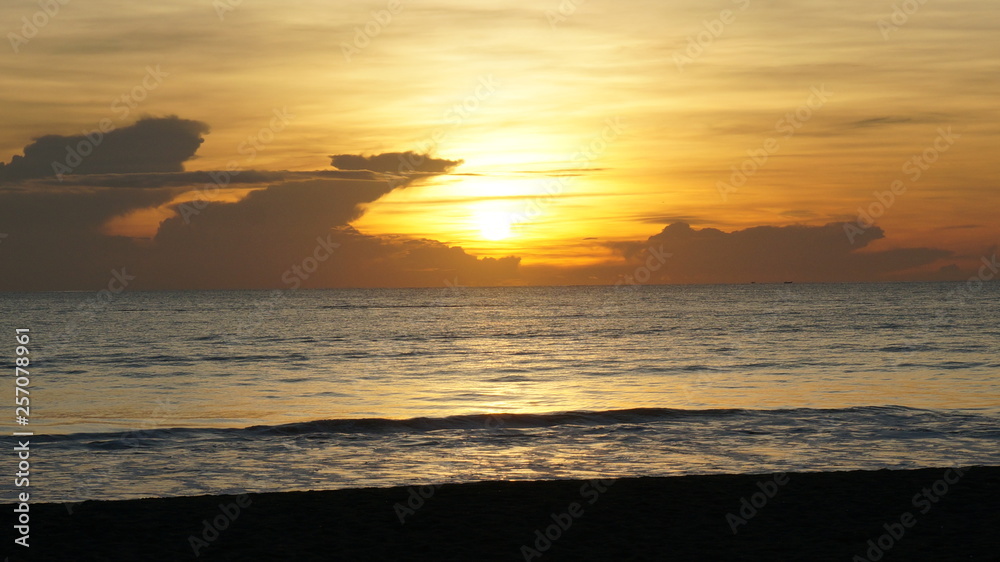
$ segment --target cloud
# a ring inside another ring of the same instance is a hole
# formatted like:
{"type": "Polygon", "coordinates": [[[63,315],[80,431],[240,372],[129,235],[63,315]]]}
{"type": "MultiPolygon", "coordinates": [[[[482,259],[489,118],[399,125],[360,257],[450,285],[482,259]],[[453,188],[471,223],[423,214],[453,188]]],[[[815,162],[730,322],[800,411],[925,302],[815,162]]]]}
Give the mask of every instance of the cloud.
{"type": "Polygon", "coordinates": [[[179,216],[163,222],[153,242],[147,285],[159,288],[277,288],[359,286],[445,286],[445,280],[459,275],[464,282],[494,284],[516,274],[517,258],[501,260],[480,259],[438,242],[397,237],[377,237],[364,235],[346,225],[362,215],[364,204],[375,200],[393,189],[387,182],[378,180],[315,180],[279,184],[252,193],[237,203],[211,203],[188,221],[179,216]],[[295,273],[295,266],[301,267],[306,276],[295,273]]]}
{"type": "Polygon", "coordinates": [[[241,170],[237,172],[200,171],[165,173],[94,174],[90,175],[77,175],[61,181],[55,178],[47,178],[36,180],[36,184],[53,185],[72,185],[76,186],[152,188],[174,186],[194,186],[202,184],[223,183],[227,185],[249,184],[263,184],[287,181],[317,179],[379,179],[375,173],[364,171],[317,170],[313,171],[281,171],[241,170]]]}
{"type": "Polygon", "coordinates": [[[113,217],[135,209],[154,207],[167,203],[177,195],[177,189],[114,190],[106,189],[42,189],[0,189],[0,230],[9,235],[0,246],[0,266],[12,270],[17,268],[17,274],[0,276],[0,290],[65,290],[90,288],[99,289],[107,283],[111,270],[136,263],[141,248],[131,239],[105,236],[100,227],[113,217]]]}
{"type": "Polygon", "coordinates": [[[79,174],[169,173],[183,171],[183,163],[192,158],[203,141],[202,135],[208,133],[209,127],[204,123],[172,116],[163,118],[144,118],[129,126],[104,133],[96,132],[72,136],[48,135],[40,137],[23,149],[23,155],[15,155],[9,164],[0,163],[0,183],[29,179],[79,174]]]}
{"type": "Polygon", "coordinates": [[[163,205],[185,190],[176,188],[8,188],[0,191],[0,230],[10,234],[0,246],[0,264],[18,264],[18,274],[0,278],[0,290],[44,290],[99,289],[108,283],[112,270],[125,270],[133,277],[128,289],[298,288],[303,287],[396,286],[443,286],[457,278],[461,284],[499,285],[517,276],[518,258],[481,259],[436,241],[363,234],[346,225],[363,214],[364,206],[403,184],[391,184],[380,177],[364,179],[331,178],[283,182],[252,192],[239,202],[207,202],[193,214],[183,213],[162,222],[152,241],[103,235],[100,227],[109,219],[132,210],[163,205]]]}
{"type": "Polygon", "coordinates": [[[335,155],[331,156],[333,166],[341,170],[366,170],[385,173],[404,174],[419,172],[440,174],[448,172],[464,162],[460,160],[450,160],[434,158],[429,156],[408,151],[406,152],[392,152],[369,156],[346,154],[335,155]]]}
{"type": "Polygon", "coordinates": [[[518,279],[520,258],[515,257],[493,258],[478,258],[467,253],[460,247],[450,247],[438,241],[397,236],[371,236],[363,234],[350,227],[334,229],[331,239],[340,244],[328,267],[304,282],[302,286],[325,287],[442,287],[460,285],[501,285],[518,279]]]}
{"type": "Polygon", "coordinates": [[[942,229],[949,230],[953,230],[974,229],[983,228],[983,225],[971,224],[965,224],[961,225],[954,225],[942,227],[942,229]]]}
{"type": "MultiPolygon", "coordinates": [[[[63,183],[49,177],[22,179],[0,189],[0,231],[8,235],[0,247],[2,264],[18,264],[18,274],[0,279],[0,290],[98,289],[106,285],[112,270],[126,269],[135,276],[130,289],[171,289],[401,286],[494,285],[517,283],[612,283],[639,270],[653,256],[666,256],[642,283],[704,283],[873,281],[931,274],[951,252],[934,248],[872,249],[872,242],[884,238],[884,232],[875,225],[848,241],[843,221],[820,226],[759,226],[730,232],[689,226],[691,215],[674,215],[669,226],[646,240],[602,244],[592,239],[585,243],[598,252],[612,248],[624,259],[591,266],[522,266],[518,257],[478,258],[458,248],[432,240],[362,234],[350,226],[371,202],[426,175],[445,173],[461,163],[409,152],[366,156],[338,155],[332,163],[346,169],[302,172],[247,170],[233,176],[232,182],[262,187],[236,202],[189,202],[176,206],[178,214],[161,222],[152,240],[107,236],[101,228],[111,219],[136,210],[161,207],[196,185],[213,182],[213,171],[183,172],[182,163],[193,156],[208,126],[192,120],[145,119],[130,127],[108,134],[87,174],[69,175],[63,183]],[[143,163],[129,165],[123,158],[156,152],[143,163]],[[128,140],[153,143],[145,147],[122,147],[128,140]],[[156,141],[151,135],[158,130],[166,135],[156,141]]],[[[1,171],[9,177],[30,177],[31,161],[45,162],[39,155],[72,137],[48,136],[38,140],[1,171]]],[[[957,272],[947,266],[933,275],[952,276],[957,272]]],[[[720,223],[699,217],[702,223],[720,223]]]]}
{"type": "Polygon", "coordinates": [[[227,183],[259,187],[237,202],[190,200],[173,206],[176,215],[161,221],[152,240],[107,235],[102,228],[112,219],[139,210],[158,208],[201,185],[216,183],[217,171],[183,171],[183,163],[193,157],[209,127],[202,122],[173,118],[147,119],[97,138],[50,135],[38,139],[0,170],[6,186],[0,187],[0,229],[6,236],[0,250],[2,264],[18,264],[18,274],[0,279],[0,290],[98,289],[106,285],[113,270],[126,270],[132,278],[130,289],[284,288],[370,285],[381,286],[445,286],[445,280],[460,276],[464,283],[494,284],[517,275],[518,259],[478,259],[460,249],[429,240],[364,235],[347,226],[362,215],[366,204],[422,178],[447,171],[460,163],[410,152],[355,158],[354,163],[375,164],[354,169],[295,172],[248,170],[225,174],[227,183]],[[85,141],[95,147],[62,181],[53,177],[52,161],[85,141]],[[380,171],[401,159],[413,167],[388,176],[380,171]],[[302,277],[288,278],[290,270],[304,263],[317,266],[302,277]]]}
{"type": "Polygon", "coordinates": [[[955,116],[949,113],[937,112],[914,112],[907,115],[887,115],[855,119],[845,123],[846,129],[860,129],[888,127],[898,125],[946,124],[954,122],[955,116]]]}
{"type": "Polygon", "coordinates": [[[733,283],[794,281],[799,282],[842,282],[887,280],[896,275],[922,267],[952,255],[950,251],[932,248],[902,248],[880,251],[863,250],[873,241],[884,238],[883,230],[875,225],[856,236],[853,245],[846,237],[844,227],[847,223],[831,223],[821,226],[794,225],[781,227],[759,226],[727,233],[714,228],[694,229],[688,224],[679,222],[670,225],[646,241],[613,244],[629,261],[638,264],[652,251],[671,254],[664,266],[653,275],[653,282],[696,283],[733,283]]]}
{"type": "Polygon", "coordinates": [[[903,124],[909,124],[914,122],[914,119],[910,117],[890,116],[884,116],[882,117],[867,118],[848,123],[848,127],[853,128],[865,128],[890,125],[903,124]]]}
{"type": "Polygon", "coordinates": [[[665,223],[682,222],[692,224],[705,223],[710,221],[701,217],[693,215],[678,215],[648,214],[642,213],[634,215],[634,220],[645,223],[661,225],[665,223]]]}

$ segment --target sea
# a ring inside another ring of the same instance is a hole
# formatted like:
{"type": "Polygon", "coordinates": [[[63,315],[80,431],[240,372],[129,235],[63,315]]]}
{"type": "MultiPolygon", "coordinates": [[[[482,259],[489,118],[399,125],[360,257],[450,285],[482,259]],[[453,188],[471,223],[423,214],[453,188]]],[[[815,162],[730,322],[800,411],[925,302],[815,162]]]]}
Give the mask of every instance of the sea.
{"type": "MultiPolygon", "coordinates": [[[[29,440],[31,501],[48,502],[437,484],[451,482],[909,468],[1000,464],[1000,283],[797,284],[531,287],[248,291],[0,293],[0,349],[11,374],[3,381],[4,422],[10,445],[29,440]],[[28,377],[16,378],[17,329],[27,331],[28,377]],[[15,418],[14,392],[31,400],[23,425],[15,418]]],[[[8,447],[4,496],[14,501],[17,458],[8,447]]]]}

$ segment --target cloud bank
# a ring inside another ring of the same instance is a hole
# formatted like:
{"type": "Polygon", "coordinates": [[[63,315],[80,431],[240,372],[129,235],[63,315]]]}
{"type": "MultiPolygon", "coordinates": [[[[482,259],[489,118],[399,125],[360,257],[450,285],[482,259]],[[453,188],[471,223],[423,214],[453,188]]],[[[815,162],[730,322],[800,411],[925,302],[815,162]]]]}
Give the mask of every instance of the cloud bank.
{"type": "Polygon", "coordinates": [[[386,153],[370,156],[346,154],[331,155],[332,165],[341,170],[366,170],[385,173],[406,173],[421,172],[437,174],[447,173],[464,161],[460,160],[452,160],[433,158],[429,156],[408,151],[386,153]]]}
{"type": "Polygon", "coordinates": [[[644,260],[651,254],[671,254],[662,267],[652,275],[654,282],[702,283],[797,282],[831,282],[880,281],[891,279],[894,275],[917,269],[952,255],[950,251],[932,248],[907,248],[873,251],[866,249],[873,241],[884,238],[884,231],[875,225],[856,237],[853,244],[845,236],[843,223],[831,223],[821,226],[796,225],[788,226],[758,226],[728,233],[714,228],[695,229],[683,222],[675,222],[644,241],[612,245],[629,261],[644,260]]]}
{"type": "Polygon", "coordinates": [[[77,174],[120,174],[154,172],[158,173],[183,172],[183,163],[191,159],[203,141],[202,135],[209,133],[208,125],[198,121],[167,117],[163,118],[144,118],[127,127],[72,136],[44,135],[23,148],[23,155],[15,155],[9,163],[0,163],[0,183],[36,178],[55,177],[77,174]]]}
{"type": "Polygon", "coordinates": [[[189,198],[215,179],[217,171],[184,171],[183,164],[194,156],[209,126],[203,123],[171,117],[145,120],[107,134],[90,156],[59,181],[47,167],[50,159],[86,137],[50,135],[38,139],[0,170],[0,234],[0,262],[6,267],[16,264],[17,274],[0,278],[0,290],[101,289],[117,271],[128,271],[131,289],[229,289],[478,285],[616,283],[707,283],[880,281],[932,270],[938,276],[961,275],[956,268],[936,262],[952,256],[950,251],[933,248],[878,249],[872,244],[886,235],[875,225],[848,241],[841,222],[823,225],[761,226],[726,232],[713,228],[696,229],[679,218],[646,240],[605,244],[619,254],[619,260],[591,266],[522,266],[518,257],[481,258],[434,240],[364,234],[350,226],[373,201],[429,175],[447,173],[462,162],[409,152],[394,152],[367,156],[344,154],[331,157],[338,169],[301,172],[246,170],[232,176],[231,182],[249,190],[238,202],[189,198]],[[104,225],[133,211],[172,208],[178,212],[161,221],[151,240],[106,235],[104,225]]]}
{"type": "Polygon", "coordinates": [[[414,153],[391,153],[369,156],[340,155],[339,162],[357,162],[356,169],[301,172],[245,170],[233,176],[230,182],[253,190],[236,203],[203,199],[171,205],[178,213],[162,221],[151,240],[106,235],[101,228],[111,219],[136,211],[164,206],[182,194],[212,185],[216,171],[185,172],[182,164],[192,158],[209,127],[201,122],[173,118],[143,119],[133,125],[107,133],[88,156],[61,179],[54,177],[51,162],[80,143],[91,141],[84,136],[47,135],[26,146],[23,154],[0,168],[0,232],[7,235],[0,244],[0,259],[4,265],[17,264],[18,274],[0,278],[0,290],[40,290],[101,289],[118,270],[130,276],[129,289],[187,289],[379,286],[445,286],[446,281],[460,276],[464,282],[497,283],[517,275],[518,259],[479,259],[458,248],[430,240],[364,235],[348,225],[363,214],[365,205],[420,178],[448,171],[460,163],[414,153]],[[382,173],[401,158],[415,163],[411,171],[382,173]]]}

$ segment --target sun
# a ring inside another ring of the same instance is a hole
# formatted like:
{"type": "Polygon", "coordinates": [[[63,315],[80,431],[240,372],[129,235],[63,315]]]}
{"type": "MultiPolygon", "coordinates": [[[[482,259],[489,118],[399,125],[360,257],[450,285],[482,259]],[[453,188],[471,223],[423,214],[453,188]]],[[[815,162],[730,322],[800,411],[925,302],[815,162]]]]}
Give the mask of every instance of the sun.
{"type": "Polygon", "coordinates": [[[484,210],[475,213],[475,222],[480,232],[481,238],[491,241],[497,241],[507,239],[512,235],[511,226],[512,218],[510,214],[505,212],[494,210],[484,210]]]}

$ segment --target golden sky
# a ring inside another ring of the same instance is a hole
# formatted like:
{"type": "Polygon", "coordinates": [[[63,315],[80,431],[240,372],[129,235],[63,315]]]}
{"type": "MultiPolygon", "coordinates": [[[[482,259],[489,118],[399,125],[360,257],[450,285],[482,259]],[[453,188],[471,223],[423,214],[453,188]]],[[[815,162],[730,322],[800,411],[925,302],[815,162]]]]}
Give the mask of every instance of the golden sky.
{"type": "MultiPolygon", "coordinates": [[[[679,258],[658,281],[699,282],[764,280],[767,269],[733,277],[717,275],[683,257],[693,252],[729,252],[745,243],[762,257],[781,251],[782,242],[751,243],[755,227],[820,228],[836,222],[845,242],[821,237],[812,256],[784,253],[780,274],[806,280],[965,279],[995,251],[1000,235],[997,153],[1000,148],[1000,14],[989,0],[935,2],[743,0],[461,2],[220,0],[51,2],[48,15],[37,2],[15,1],[0,4],[0,22],[9,42],[0,56],[0,162],[0,200],[9,199],[0,215],[0,259],[44,260],[38,235],[18,253],[19,216],[60,217],[45,233],[74,223],[73,209],[95,209],[78,227],[94,238],[80,250],[144,265],[162,280],[182,268],[198,222],[169,230],[179,203],[199,200],[202,180],[185,182],[176,172],[238,170],[301,174],[230,185],[212,196],[211,217],[243,212],[247,193],[307,182],[380,183],[384,169],[369,178],[316,178],[312,172],[332,173],[331,155],[426,154],[459,165],[405,177],[405,186],[357,196],[342,220],[315,218],[316,236],[344,227],[387,250],[386,260],[428,273],[411,283],[440,286],[462,267],[416,257],[405,241],[422,240],[441,252],[461,246],[462,259],[520,257],[504,274],[465,272],[468,283],[497,284],[613,282],[637,268],[647,245],[663,241],[679,258]],[[141,117],[192,121],[178,142],[204,139],[187,153],[155,136],[135,136],[167,163],[119,167],[82,166],[59,181],[15,171],[13,159],[44,135],[79,136],[106,124],[125,132],[141,117]],[[139,187],[123,179],[77,179],[97,174],[176,174],[139,187]],[[813,267],[829,252],[853,260],[839,276],[813,267]],[[679,230],[658,234],[678,222],[710,241],[687,243],[679,230]],[[880,210],[874,228],[858,227],[859,209],[880,210]],[[861,254],[877,254],[878,267],[859,264],[861,254]]],[[[368,274],[318,274],[308,285],[393,285],[391,270],[347,261],[336,267],[367,267],[368,274]]],[[[316,237],[302,229],[305,242],[279,247],[268,239],[276,264],[299,262],[316,237]]],[[[278,232],[299,232],[261,214],[202,227],[203,231],[259,220],[278,232]]],[[[242,285],[220,272],[192,284],[199,287],[242,285]]],[[[263,271],[250,286],[279,286],[280,269],[263,271]]],[[[38,287],[62,287],[49,279],[55,265],[37,265],[38,287]]],[[[80,286],[97,283],[107,275],[97,270],[79,279],[80,286]]],[[[804,240],[791,228],[768,233],[804,240]]],[[[239,247],[226,256],[253,256],[252,249],[239,247]]]]}

